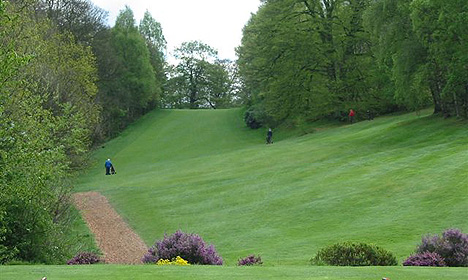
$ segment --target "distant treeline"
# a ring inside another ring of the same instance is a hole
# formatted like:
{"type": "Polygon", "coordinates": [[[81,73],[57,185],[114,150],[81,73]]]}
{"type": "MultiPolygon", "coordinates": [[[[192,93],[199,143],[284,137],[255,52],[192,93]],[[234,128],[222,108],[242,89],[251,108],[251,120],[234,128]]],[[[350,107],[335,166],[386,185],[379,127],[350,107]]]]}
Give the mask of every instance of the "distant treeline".
{"type": "Polygon", "coordinates": [[[468,117],[468,18],[468,1],[462,0],[263,0],[259,11],[253,15],[243,31],[242,45],[238,48],[240,75],[245,86],[244,101],[249,107],[249,114],[264,124],[274,125],[286,120],[299,121],[309,121],[321,118],[344,119],[351,107],[363,118],[367,110],[380,114],[401,110],[418,110],[432,105],[435,113],[445,116],[468,117]]]}

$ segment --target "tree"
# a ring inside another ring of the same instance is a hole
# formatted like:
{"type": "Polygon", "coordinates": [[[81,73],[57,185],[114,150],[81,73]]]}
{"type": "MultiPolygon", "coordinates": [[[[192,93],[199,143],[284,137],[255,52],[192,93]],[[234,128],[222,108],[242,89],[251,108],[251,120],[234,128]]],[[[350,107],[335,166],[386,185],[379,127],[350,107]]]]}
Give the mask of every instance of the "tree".
{"type": "MultiPolygon", "coordinates": [[[[373,49],[376,56],[376,61],[379,65],[381,70],[380,77],[385,75],[387,79],[386,83],[391,84],[394,97],[397,103],[411,110],[417,110],[429,105],[431,97],[430,92],[426,89],[421,89],[413,85],[420,68],[426,57],[426,52],[424,48],[417,39],[413,31],[410,15],[409,5],[411,1],[405,0],[389,1],[385,0],[378,1],[371,5],[365,16],[367,29],[372,33],[373,49]]],[[[438,104],[438,96],[432,96],[434,104],[438,104]]],[[[436,105],[436,111],[438,111],[438,105],[436,105]]]]}
{"type": "Polygon", "coordinates": [[[219,108],[226,107],[231,103],[232,90],[232,82],[226,69],[226,63],[218,59],[216,50],[201,42],[197,41],[183,42],[180,47],[175,50],[175,56],[180,62],[173,68],[166,91],[166,95],[173,96],[164,98],[168,101],[171,100],[176,103],[166,105],[172,107],[176,104],[179,106],[188,106],[193,109],[201,107],[219,108]],[[178,98],[173,97],[178,96],[178,98]]]}
{"type": "MultiPolygon", "coordinates": [[[[140,22],[139,29],[140,33],[145,39],[148,50],[149,50],[150,60],[152,66],[155,74],[155,78],[157,94],[158,98],[154,100],[158,100],[162,94],[163,88],[163,84],[165,83],[166,79],[165,69],[166,65],[165,57],[166,47],[166,43],[160,23],[155,20],[148,11],[146,11],[143,18],[140,22]]],[[[153,107],[157,104],[153,104],[152,108],[153,107]]]]}
{"type": "Polygon", "coordinates": [[[453,114],[459,117],[468,117],[468,53],[468,36],[465,29],[468,24],[468,3],[465,1],[446,1],[434,0],[426,1],[414,0],[410,6],[412,23],[415,36],[426,51],[425,61],[421,65],[416,77],[416,82],[419,89],[429,88],[434,98],[435,112],[441,111],[446,116],[453,114]]]}
{"type": "Polygon", "coordinates": [[[398,102],[411,109],[418,109],[429,105],[428,101],[432,102],[435,114],[467,116],[466,109],[467,91],[466,82],[468,78],[466,64],[467,60],[466,51],[468,47],[466,43],[466,33],[462,30],[467,24],[468,5],[463,1],[448,1],[430,0],[426,1],[394,0],[381,0],[374,3],[369,11],[367,21],[377,43],[375,48],[379,64],[389,71],[391,79],[395,86],[395,97],[398,102]]]}
{"type": "Polygon", "coordinates": [[[382,97],[378,93],[379,88],[371,85],[373,72],[376,68],[373,62],[373,57],[369,35],[364,29],[362,17],[370,2],[369,0],[354,0],[350,1],[332,0],[287,0],[285,1],[264,1],[264,3],[244,28],[242,44],[237,50],[239,57],[238,62],[241,76],[244,82],[247,100],[243,101],[248,105],[263,109],[270,120],[270,125],[281,122],[287,119],[301,121],[326,117],[343,118],[351,106],[361,111],[373,107],[376,111],[383,108],[375,105],[379,103],[392,103],[388,96],[382,97]]]}
{"type": "Polygon", "coordinates": [[[100,31],[105,28],[105,23],[108,13],[100,8],[95,6],[91,1],[87,0],[41,0],[39,5],[37,5],[37,10],[46,14],[48,18],[52,20],[60,32],[67,31],[73,34],[77,42],[88,46],[92,45],[93,40],[97,37],[100,31]]]}
{"type": "Polygon", "coordinates": [[[151,104],[157,103],[159,100],[154,71],[150,61],[150,55],[145,40],[139,32],[136,26],[132,10],[127,6],[118,16],[115,25],[108,34],[104,34],[109,40],[100,41],[99,54],[102,58],[98,59],[101,79],[99,86],[100,93],[99,100],[103,107],[103,116],[104,122],[108,125],[107,129],[110,135],[119,131],[131,122],[144,114],[151,109],[151,104]]]}

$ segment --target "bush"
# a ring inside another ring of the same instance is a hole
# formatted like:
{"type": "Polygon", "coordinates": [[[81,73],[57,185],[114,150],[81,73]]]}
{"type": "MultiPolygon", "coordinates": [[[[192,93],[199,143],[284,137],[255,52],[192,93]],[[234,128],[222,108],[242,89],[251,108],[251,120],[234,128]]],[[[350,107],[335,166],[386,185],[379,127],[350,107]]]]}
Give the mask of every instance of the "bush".
{"type": "Polygon", "coordinates": [[[425,252],[423,253],[419,253],[412,255],[406,259],[403,263],[404,266],[428,266],[445,267],[446,265],[445,261],[444,260],[439,254],[430,252],[425,252]]]}
{"type": "Polygon", "coordinates": [[[321,249],[311,261],[313,264],[322,265],[347,266],[388,266],[397,265],[396,257],[390,252],[382,248],[372,244],[349,242],[344,242],[342,243],[338,243],[321,249]]]}
{"type": "Polygon", "coordinates": [[[217,253],[213,245],[207,246],[204,241],[199,235],[193,234],[187,234],[179,230],[174,233],[175,234],[169,236],[165,235],[164,239],[156,242],[154,246],[151,247],[145,255],[142,260],[145,263],[154,263],[161,259],[175,259],[178,255],[192,264],[209,265],[222,265],[223,263],[222,258],[217,253]]]}
{"type": "Polygon", "coordinates": [[[427,252],[436,253],[442,257],[445,262],[447,266],[464,267],[468,267],[468,235],[463,233],[458,229],[448,229],[443,232],[441,237],[437,235],[431,236],[426,236],[422,238],[422,242],[417,248],[416,253],[421,254],[427,252]]]}
{"type": "Polygon", "coordinates": [[[80,253],[79,253],[74,257],[68,261],[67,262],[68,265],[74,265],[89,264],[93,264],[101,262],[100,258],[95,253],[89,252],[82,252],[80,253]]]}
{"type": "Polygon", "coordinates": [[[259,265],[263,264],[263,263],[260,256],[256,257],[252,254],[242,259],[239,259],[238,262],[238,266],[244,266],[259,265]]]}
{"type": "Polygon", "coordinates": [[[264,125],[271,124],[271,120],[268,116],[263,107],[259,104],[252,106],[247,109],[244,115],[244,120],[247,126],[253,129],[257,129],[263,126],[264,125]]]}

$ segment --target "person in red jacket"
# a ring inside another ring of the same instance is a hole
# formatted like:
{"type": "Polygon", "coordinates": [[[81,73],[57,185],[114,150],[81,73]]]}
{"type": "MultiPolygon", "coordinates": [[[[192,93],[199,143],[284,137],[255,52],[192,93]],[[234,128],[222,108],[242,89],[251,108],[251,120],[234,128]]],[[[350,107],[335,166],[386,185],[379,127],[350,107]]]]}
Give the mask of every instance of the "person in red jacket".
{"type": "Polygon", "coordinates": [[[355,113],[353,109],[350,109],[349,114],[349,122],[352,123],[354,122],[354,119],[355,113]]]}

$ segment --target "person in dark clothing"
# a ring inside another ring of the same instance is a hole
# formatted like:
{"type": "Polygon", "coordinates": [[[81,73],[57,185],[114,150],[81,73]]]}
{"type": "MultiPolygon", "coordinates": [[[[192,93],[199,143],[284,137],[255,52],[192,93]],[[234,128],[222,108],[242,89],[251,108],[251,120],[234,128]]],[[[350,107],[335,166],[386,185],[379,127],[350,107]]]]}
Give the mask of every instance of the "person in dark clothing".
{"type": "Polygon", "coordinates": [[[110,171],[112,166],[112,164],[110,160],[111,159],[107,159],[105,163],[106,174],[104,175],[111,175],[110,171]]]}
{"type": "Polygon", "coordinates": [[[273,133],[271,128],[270,127],[267,133],[266,144],[271,144],[273,143],[272,138],[273,133]]]}

